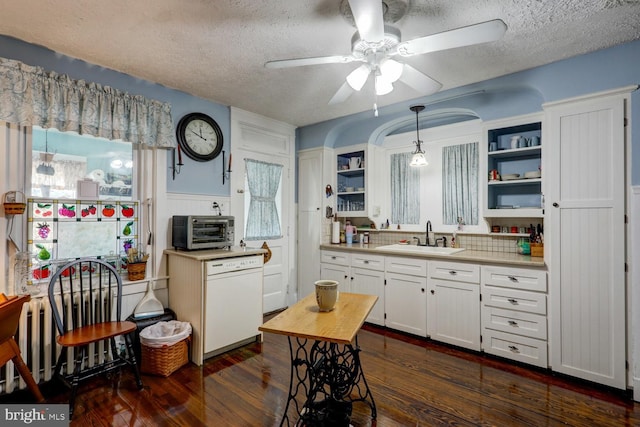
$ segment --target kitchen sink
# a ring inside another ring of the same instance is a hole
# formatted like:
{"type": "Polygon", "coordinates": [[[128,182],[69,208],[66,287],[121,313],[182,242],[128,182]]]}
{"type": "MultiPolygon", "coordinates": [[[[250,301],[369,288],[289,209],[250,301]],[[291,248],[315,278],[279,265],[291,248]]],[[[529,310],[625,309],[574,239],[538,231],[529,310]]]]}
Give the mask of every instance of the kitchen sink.
{"type": "Polygon", "coordinates": [[[375,249],[379,250],[392,251],[403,253],[424,254],[430,255],[428,254],[450,255],[466,250],[463,248],[437,247],[427,246],[405,245],[401,244],[393,244],[387,245],[380,246],[375,249]]]}

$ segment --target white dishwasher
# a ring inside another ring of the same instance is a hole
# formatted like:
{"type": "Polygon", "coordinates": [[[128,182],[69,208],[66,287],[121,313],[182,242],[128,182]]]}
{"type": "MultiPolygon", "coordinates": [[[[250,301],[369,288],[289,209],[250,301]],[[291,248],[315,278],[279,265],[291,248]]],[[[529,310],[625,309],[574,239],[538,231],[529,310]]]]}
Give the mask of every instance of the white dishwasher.
{"type": "Polygon", "coordinates": [[[204,350],[205,358],[215,355],[257,339],[261,341],[262,335],[258,328],[263,322],[263,255],[254,255],[252,256],[217,259],[206,262],[206,279],[204,325],[204,350]]]}

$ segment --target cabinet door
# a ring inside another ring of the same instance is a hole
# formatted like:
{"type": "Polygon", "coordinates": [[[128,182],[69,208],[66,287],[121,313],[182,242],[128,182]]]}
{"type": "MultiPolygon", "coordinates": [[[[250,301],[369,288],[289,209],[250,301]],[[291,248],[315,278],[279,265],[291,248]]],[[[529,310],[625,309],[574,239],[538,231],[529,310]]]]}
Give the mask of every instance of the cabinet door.
{"type": "Polygon", "coordinates": [[[479,285],[475,283],[469,283],[429,278],[429,293],[427,298],[428,304],[427,310],[428,314],[428,333],[431,339],[478,351],[480,350],[480,314],[479,285]]]}
{"type": "Polygon", "coordinates": [[[427,336],[427,305],[426,288],[427,282],[426,277],[411,276],[392,273],[387,273],[386,278],[386,285],[384,290],[385,298],[385,310],[386,314],[385,325],[390,328],[425,337],[427,336]]]}
{"type": "Polygon", "coordinates": [[[384,272],[380,271],[358,268],[352,268],[351,292],[378,296],[378,300],[366,320],[368,322],[379,325],[384,326],[384,309],[385,305],[384,284],[384,272]]]}
{"type": "Polygon", "coordinates": [[[351,292],[350,279],[350,268],[347,266],[332,264],[322,263],[321,265],[320,278],[326,280],[333,280],[339,282],[338,290],[342,292],[351,292]]]}
{"type": "Polygon", "coordinates": [[[556,371],[618,388],[625,388],[625,232],[624,228],[625,200],[625,165],[624,96],[618,95],[545,106],[550,140],[547,165],[548,183],[545,259],[549,265],[551,366],[556,371]]]}

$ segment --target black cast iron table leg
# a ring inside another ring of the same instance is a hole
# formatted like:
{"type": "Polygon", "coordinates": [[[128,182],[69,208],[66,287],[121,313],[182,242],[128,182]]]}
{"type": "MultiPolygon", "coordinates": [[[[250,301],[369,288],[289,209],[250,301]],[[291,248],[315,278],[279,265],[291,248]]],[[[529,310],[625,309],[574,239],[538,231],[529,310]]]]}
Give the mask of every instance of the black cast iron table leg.
{"type": "Polygon", "coordinates": [[[322,341],[311,341],[306,339],[288,337],[291,360],[289,394],[280,426],[291,425],[293,420],[289,416],[289,405],[296,410],[293,425],[305,426],[326,425],[348,425],[353,403],[361,401],[367,403],[371,410],[371,416],[374,421],[377,415],[375,403],[362,369],[359,356],[360,351],[356,337],[355,346],[348,344],[344,345],[322,341]],[[296,397],[299,395],[304,396],[304,404],[300,405],[296,397]]]}

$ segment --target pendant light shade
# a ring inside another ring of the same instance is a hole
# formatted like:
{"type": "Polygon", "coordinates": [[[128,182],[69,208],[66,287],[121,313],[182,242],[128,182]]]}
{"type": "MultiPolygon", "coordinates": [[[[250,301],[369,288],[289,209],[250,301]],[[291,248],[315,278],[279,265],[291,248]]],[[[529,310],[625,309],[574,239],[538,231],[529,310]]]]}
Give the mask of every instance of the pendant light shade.
{"type": "Polygon", "coordinates": [[[425,109],[425,105],[413,105],[409,107],[411,111],[415,112],[416,116],[416,141],[413,143],[416,144],[416,148],[413,154],[411,161],[409,165],[413,167],[420,167],[428,165],[424,152],[421,147],[422,142],[419,136],[419,127],[418,114],[425,109]]]}

